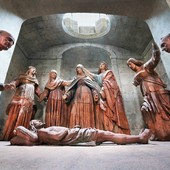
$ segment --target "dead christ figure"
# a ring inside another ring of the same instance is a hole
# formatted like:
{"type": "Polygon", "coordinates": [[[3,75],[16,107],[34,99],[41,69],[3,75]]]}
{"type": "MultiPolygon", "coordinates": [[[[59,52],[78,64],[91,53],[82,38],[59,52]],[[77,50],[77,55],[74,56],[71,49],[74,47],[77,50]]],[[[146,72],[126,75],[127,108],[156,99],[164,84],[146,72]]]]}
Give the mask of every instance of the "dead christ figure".
{"type": "Polygon", "coordinates": [[[157,74],[154,69],[158,64],[160,60],[160,52],[158,47],[156,44],[152,44],[152,55],[151,59],[144,63],[141,61],[131,58],[127,61],[128,66],[134,71],[137,72],[135,73],[133,85],[138,86],[139,84],[144,100],[141,109],[144,121],[146,125],[146,127],[150,129],[153,135],[152,139],[155,140],[159,140],[161,141],[166,140],[170,140],[170,91],[166,90],[166,86],[162,81],[158,74],[157,74]]]}
{"type": "Polygon", "coordinates": [[[23,126],[27,128],[29,127],[29,123],[32,117],[33,112],[34,112],[33,108],[34,104],[34,95],[35,93],[38,97],[40,93],[40,91],[37,78],[36,77],[36,68],[31,66],[30,65],[26,73],[21,75],[14,81],[9,84],[8,83],[9,88],[14,89],[16,89],[15,93],[12,99],[7,108],[7,113],[8,117],[5,124],[3,132],[2,140],[10,140],[13,136],[14,135],[13,132],[14,129],[19,126],[23,126]]]}
{"type": "Polygon", "coordinates": [[[46,128],[42,128],[44,124],[41,121],[37,120],[32,120],[30,124],[30,130],[22,126],[17,127],[15,131],[15,137],[13,137],[10,141],[11,145],[26,145],[28,146],[45,144],[50,145],[80,145],[78,144],[85,145],[94,146],[103,142],[110,141],[115,143],[116,144],[133,144],[131,143],[147,144],[150,136],[150,131],[149,129],[145,129],[141,134],[137,135],[132,135],[120,134],[102,130],[90,128],[81,128],[80,126],[76,126],[73,128],[69,128],[58,126],[54,126],[46,128]]]}

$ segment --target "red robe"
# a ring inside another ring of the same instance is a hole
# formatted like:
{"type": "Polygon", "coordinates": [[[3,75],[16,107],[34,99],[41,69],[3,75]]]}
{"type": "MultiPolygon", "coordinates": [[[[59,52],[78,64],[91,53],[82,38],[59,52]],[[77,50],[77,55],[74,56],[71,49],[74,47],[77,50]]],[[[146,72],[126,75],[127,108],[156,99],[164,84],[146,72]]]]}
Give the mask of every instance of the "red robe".
{"type": "Polygon", "coordinates": [[[102,80],[101,97],[102,96],[100,103],[100,107],[102,108],[103,112],[103,122],[104,130],[107,130],[112,131],[118,133],[130,134],[129,126],[127,118],[125,113],[122,96],[119,88],[116,81],[113,73],[111,70],[107,70],[103,75],[102,80]]]}
{"type": "Polygon", "coordinates": [[[25,75],[20,75],[19,78],[12,82],[16,87],[16,91],[10,103],[7,108],[7,113],[8,117],[4,127],[2,140],[10,140],[14,135],[13,130],[18,126],[23,126],[27,128],[29,127],[29,123],[32,117],[33,112],[34,98],[34,93],[38,95],[39,93],[38,79],[25,75]]]}

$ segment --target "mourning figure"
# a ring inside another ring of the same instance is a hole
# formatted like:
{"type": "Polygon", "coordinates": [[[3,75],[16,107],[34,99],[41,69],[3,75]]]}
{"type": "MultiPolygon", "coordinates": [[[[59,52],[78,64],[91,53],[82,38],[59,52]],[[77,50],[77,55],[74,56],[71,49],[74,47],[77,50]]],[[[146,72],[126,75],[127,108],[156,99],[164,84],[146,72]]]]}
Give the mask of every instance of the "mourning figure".
{"type": "Polygon", "coordinates": [[[75,79],[72,82],[70,86],[64,95],[63,98],[68,105],[69,111],[69,127],[73,127],[78,124],[83,128],[86,127],[95,127],[95,122],[94,118],[95,112],[94,104],[98,99],[98,92],[96,87],[90,78],[87,77],[83,71],[83,66],[80,64],[78,64],[76,68],[76,71],[77,75],[75,79]]]}
{"type": "Polygon", "coordinates": [[[46,127],[53,126],[67,126],[68,122],[67,121],[67,108],[65,103],[62,97],[64,95],[65,91],[65,86],[69,85],[69,82],[63,80],[57,76],[57,71],[55,70],[51,70],[49,74],[49,78],[48,82],[47,82],[43,92],[41,93],[40,98],[39,100],[41,101],[45,99],[47,102],[45,116],[45,121],[46,127]]]}
{"type": "Polygon", "coordinates": [[[23,126],[27,128],[29,127],[29,123],[32,117],[32,115],[34,112],[34,104],[35,106],[34,99],[34,95],[35,93],[38,97],[40,93],[40,91],[38,81],[36,77],[36,68],[31,66],[30,65],[26,73],[21,75],[15,80],[9,84],[7,84],[8,88],[12,89],[16,89],[13,97],[7,108],[7,113],[8,117],[7,119],[4,127],[2,140],[10,140],[13,136],[14,135],[13,132],[15,128],[19,126],[23,126]]]}
{"type": "Polygon", "coordinates": [[[166,90],[166,86],[163,82],[160,77],[155,71],[155,69],[158,64],[160,60],[160,51],[158,47],[154,42],[152,45],[152,57],[146,62],[145,63],[141,61],[137,60],[133,58],[128,59],[127,63],[128,65],[136,74],[135,73],[133,84],[136,86],[140,86],[141,91],[144,98],[141,110],[146,127],[150,129],[153,135],[151,140],[158,140],[162,141],[166,140],[170,140],[170,91],[166,90]]]}
{"type": "Polygon", "coordinates": [[[170,34],[166,35],[166,36],[161,38],[161,47],[162,51],[166,51],[166,52],[170,53],[170,34]]]}
{"type": "Polygon", "coordinates": [[[0,30],[0,51],[4,50],[8,50],[14,43],[15,42],[14,38],[9,32],[2,30],[0,30]]]}
{"type": "Polygon", "coordinates": [[[98,83],[101,88],[100,93],[101,98],[100,101],[100,106],[101,110],[103,113],[103,128],[104,130],[108,130],[113,132],[118,133],[130,134],[129,126],[127,118],[125,112],[121,92],[118,85],[114,75],[112,71],[108,69],[107,63],[103,62],[101,62],[99,66],[98,74],[94,74],[85,68],[83,68],[84,72],[90,77],[98,83]]]}
{"type": "MultiPolygon", "coordinates": [[[[15,40],[14,39],[12,35],[6,31],[2,30],[0,30],[0,51],[4,50],[8,50],[14,43],[15,40]]],[[[5,84],[0,83],[0,91],[4,91],[7,87],[6,88],[5,84]]]]}

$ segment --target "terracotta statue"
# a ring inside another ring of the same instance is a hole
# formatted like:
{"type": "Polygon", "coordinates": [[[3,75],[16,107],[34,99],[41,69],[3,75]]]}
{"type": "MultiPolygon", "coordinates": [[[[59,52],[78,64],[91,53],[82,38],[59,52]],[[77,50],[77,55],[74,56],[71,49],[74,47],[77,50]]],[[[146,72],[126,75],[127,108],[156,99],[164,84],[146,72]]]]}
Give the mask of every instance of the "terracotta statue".
{"type": "Polygon", "coordinates": [[[51,70],[49,74],[49,78],[48,82],[47,82],[44,90],[40,96],[40,101],[47,99],[46,111],[45,116],[45,121],[46,127],[53,126],[67,126],[67,108],[65,103],[62,97],[64,95],[65,91],[65,86],[69,85],[70,83],[61,79],[58,77],[57,76],[57,71],[55,70],[51,70]]]}
{"type": "Polygon", "coordinates": [[[14,43],[14,41],[15,41],[13,37],[10,33],[6,31],[0,30],[0,51],[4,50],[8,50],[14,43]]]}
{"type": "MultiPolygon", "coordinates": [[[[15,40],[14,40],[13,36],[9,33],[5,31],[1,30],[0,31],[0,51],[5,50],[7,50],[13,45],[15,40]]],[[[0,83],[0,91],[4,91],[5,89],[6,88],[4,84],[0,83]]]]}
{"type": "Polygon", "coordinates": [[[166,35],[166,36],[161,38],[161,47],[162,51],[166,51],[166,52],[170,53],[170,34],[166,35]]]}
{"type": "Polygon", "coordinates": [[[129,126],[127,118],[125,112],[122,97],[119,87],[117,83],[114,75],[112,71],[108,69],[107,65],[105,62],[101,62],[99,66],[99,68],[98,75],[91,73],[90,71],[85,68],[84,67],[84,72],[94,80],[98,83],[101,88],[100,92],[101,98],[100,103],[100,107],[103,113],[103,128],[104,130],[108,130],[113,132],[118,133],[130,134],[129,126]]]}
{"type": "Polygon", "coordinates": [[[66,102],[68,104],[69,110],[70,110],[68,114],[70,115],[69,120],[69,127],[73,127],[78,124],[82,127],[95,127],[95,122],[94,117],[95,113],[94,102],[96,102],[98,99],[98,92],[94,84],[91,80],[90,78],[86,77],[84,73],[82,67],[84,67],[80,64],[78,64],[76,68],[77,76],[72,82],[70,86],[64,95],[63,98],[66,102]]]}
{"type": "Polygon", "coordinates": [[[110,141],[115,143],[116,144],[133,144],[131,143],[147,144],[150,136],[150,131],[149,129],[145,129],[141,134],[137,135],[133,135],[119,134],[107,131],[97,129],[89,128],[82,128],[78,125],[73,128],[68,128],[60,126],[53,126],[46,128],[42,128],[43,124],[42,122],[37,120],[33,120],[31,124],[31,129],[29,130],[26,128],[22,126],[17,127],[15,131],[15,137],[13,137],[10,141],[11,145],[25,145],[29,146],[36,145],[44,144],[53,145],[79,145],[94,146],[103,142],[110,141]]]}
{"type": "Polygon", "coordinates": [[[159,140],[161,141],[166,140],[170,140],[170,91],[166,90],[166,86],[162,81],[159,76],[155,71],[155,68],[158,64],[160,60],[160,51],[157,45],[156,44],[152,44],[152,56],[150,60],[145,63],[141,61],[131,58],[127,61],[128,66],[134,71],[136,72],[133,84],[136,86],[140,86],[141,91],[144,98],[143,104],[141,108],[142,114],[143,114],[143,118],[147,128],[149,128],[154,135],[152,136],[152,140],[159,140]]]}
{"type": "Polygon", "coordinates": [[[4,127],[2,140],[10,140],[13,136],[13,130],[17,127],[21,125],[27,128],[28,128],[30,120],[31,120],[34,107],[34,93],[39,96],[40,92],[37,78],[36,77],[36,68],[31,66],[29,66],[28,71],[24,74],[20,75],[17,79],[9,84],[7,85],[12,89],[16,89],[15,93],[10,103],[7,108],[7,113],[8,117],[4,127]]]}

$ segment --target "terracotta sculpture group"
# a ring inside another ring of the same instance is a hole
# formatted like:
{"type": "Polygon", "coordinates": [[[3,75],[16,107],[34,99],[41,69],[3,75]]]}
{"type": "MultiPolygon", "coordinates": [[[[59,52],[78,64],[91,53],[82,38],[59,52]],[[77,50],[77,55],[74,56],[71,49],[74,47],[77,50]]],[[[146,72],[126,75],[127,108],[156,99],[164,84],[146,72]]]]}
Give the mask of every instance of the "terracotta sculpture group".
{"type": "MultiPolygon", "coordinates": [[[[49,144],[58,145],[72,145],[83,142],[87,143],[88,142],[98,143],[106,141],[111,141],[118,144],[135,143],[147,143],[150,136],[150,130],[152,134],[152,140],[170,140],[170,91],[166,90],[166,86],[162,81],[159,76],[154,70],[160,60],[160,52],[157,44],[152,44],[152,57],[145,64],[141,61],[131,58],[127,61],[128,65],[135,73],[133,85],[140,86],[142,94],[144,98],[141,110],[146,128],[151,129],[145,131],[140,135],[130,135],[130,131],[128,121],[125,112],[121,92],[117,83],[113,72],[109,70],[106,62],[101,62],[99,66],[99,70],[97,75],[92,73],[82,65],[78,64],[76,67],[76,77],[72,80],[64,80],[58,77],[56,70],[51,70],[47,82],[43,91],[41,93],[36,75],[36,68],[31,66],[28,69],[25,74],[21,75],[14,81],[8,84],[1,84],[1,90],[10,90],[15,89],[15,93],[7,109],[8,118],[5,124],[3,132],[2,140],[11,140],[11,144],[22,145],[49,144]],[[32,121],[36,112],[36,107],[34,101],[34,95],[37,95],[39,102],[45,101],[47,102],[45,114],[45,124],[36,121],[32,121]],[[96,82],[99,85],[100,89],[96,86],[96,82]],[[32,126],[30,126],[30,121],[32,122],[32,126]]],[[[170,40],[169,35],[162,39],[161,48],[167,52],[170,52],[170,40]]]]}
{"type": "Polygon", "coordinates": [[[112,71],[106,69],[107,67],[106,63],[101,63],[100,65],[104,70],[104,78],[109,77],[111,79],[103,79],[103,86],[100,92],[90,77],[86,76],[92,74],[80,64],[76,66],[76,76],[73,80],[67,81],[60,79],[57,75],[56,70],[51,70],[49,74],[49,78],[47,82],[43,92],[40,92],[38,81],[36,77],[36,68],[31,66],[30,66],[25,74],[21,75],[14,81],[6,85],[7,89],[16,89],[13,97],[7,109],[8,118],[4,127],[2,140],[10,140],[14,135],[13,131],[19,126],[23,126],[28,129],[29,122],[33,117],[35,113],[34,100],[34,93],[38,96],[40,102],[45,99],[47,102],[45,117],[45,123],[46,127],[55,126],[63,126],[71,128],[75,126],[75,125],[79,125],[83,128],[89,127],[94,128],[98,128],[102,130],[107,130],[118,133],[130,134],[129,126],[124,110],[122,97],[114,76],[112,71]],[[67,90],[65,92],[65,86],[68,86],[67,90]],[[105,84],[107,84],[107,89],[105,85],[105,84]]]}

